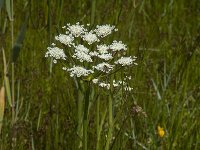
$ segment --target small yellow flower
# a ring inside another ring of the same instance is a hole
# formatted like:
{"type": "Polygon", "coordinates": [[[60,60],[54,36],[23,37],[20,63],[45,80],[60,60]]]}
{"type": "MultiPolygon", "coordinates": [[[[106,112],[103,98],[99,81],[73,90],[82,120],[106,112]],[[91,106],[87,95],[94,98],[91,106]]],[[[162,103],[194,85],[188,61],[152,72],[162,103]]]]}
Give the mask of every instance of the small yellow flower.
{"type": "Polygon", "coordinates": [[[164,129],[159,126],[157,128],[158,135],[162,138],[165,134],[165,133],[164,129]]]}

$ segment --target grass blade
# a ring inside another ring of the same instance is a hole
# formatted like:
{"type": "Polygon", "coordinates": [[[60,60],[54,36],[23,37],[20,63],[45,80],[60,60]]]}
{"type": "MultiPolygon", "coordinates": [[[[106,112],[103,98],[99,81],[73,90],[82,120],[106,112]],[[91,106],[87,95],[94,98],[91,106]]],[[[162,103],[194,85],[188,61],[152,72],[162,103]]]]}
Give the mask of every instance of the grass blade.
{"type": "Polygon", "coordinates": [[[11,92],[9,80],[8,76],[7,75],[6,76],[7,72],[6,66],[7,68],[5,53],[3,48],[2,47],[3,56],[4,70],[4,79],[5,85],[6,93],[8,100],[9,105],[12,106],[11,97],[11,92]]]}
{"type": "Polygon", "coordinates": [[[0,91],[0,133],[1,135],[2,124],[3,126],[3,121],[5,106],[5,90],[3,85],[0,91]]]}
{"type": "Polygon", "coordinates": [[[11,0],[6,0],[5,2],[6,6],[6,10],[8,14],[9,19],[11,22],[12,18],[12,13],[11,4],[11,0]]]}

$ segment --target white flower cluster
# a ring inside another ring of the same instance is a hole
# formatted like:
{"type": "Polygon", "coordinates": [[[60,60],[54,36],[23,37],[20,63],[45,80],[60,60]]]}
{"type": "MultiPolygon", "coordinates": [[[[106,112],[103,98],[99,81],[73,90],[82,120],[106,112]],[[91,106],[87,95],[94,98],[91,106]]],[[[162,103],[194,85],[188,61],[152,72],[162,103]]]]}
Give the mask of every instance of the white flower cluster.
{"type": "Polygon", "coordinates": [[[119,64],[123,66],[128,66],[133,64],[133,63],[136,59],[137,58],[132,58],[131,56],[129,57],[121,57],[119,60],[115,61],[115,64],[119,64]]]}
{"type": "Polygon", "coordinates": [[[68,27],[67,28],[68,32],[66,33],[70,32],[73,36],[78,37],[85,33],[87,31],[84,27],[84,25],[80,25],[80,23],[78,22],[74,25],[67,24],[68,27]]]}
{"type": "Polygon", "coordinates": [[[72,57],[77,59],[81,62],[85,61],[88,62],[93,62],[93,61],[90,55],[88,54],[89,50],[90,49],[88,49],[82,45],[77,45],[79,46],[75,46],[75,52],[73,56],[72,57]]]}
{"type": "Polygon", "coordinates": [[[99,64],[96,66],[94,66],[92,67],[100,71],[107,73],[111,71],[112,70],[113,70],[114,65],[111,65],[107,63],[104,62],[99,64]]]}
{"type": "Polygon", "coordinates": [[[72,57],[77,59],[81,61],[80,62],[86,61],[87,62],[93,62],[92,58],[91,57],[91,56],[86,53],[79,51],[77,51],[77,53],[76,51],[72,57]]]}
{"type": "Polygon", "coordinates": [[[69,69],[63,68],[63,70],[68,70],[66,71],[70,72],[70,76],[72,77],[77,76],[75,77],[88,76],[90,74],[94,73],[94,71],[92,70],[88,70],[82,67],[78,66],[73,66],[73,67],[69,69]]]}
{"type": "Polygon", "coordinates": [[[59,41],[64,44],[70,47],[71,47],[72,43],[74,39],[75,38],[71,35],[67,35],[61,34],[57,36],[54,38],[58,41],[59,41]]]}
{"type": "Polygon", "coordinates": [[[52,57],[53,58],[53,62],[56,63],[57,63],[57,59],[61,59],[66,60],[66,56],[63,50],[64,49],[57,48],[59,47],[52,47],[54,48],[49,47],[47,48],[48,50],[45,55],[45,57],[52,57]]]}
{"type": "Polygon", "coordinates": [[[114,51],[118,51],[125,50],[123,51],[127,50],[127,46],[126,45],[122,43],[122,41],[117,42],[119,41],[112,41],[114,42],[110,45],[110,49],[114,51]]]}
{"type": "Polygon", "coordinates": [[[109,54],[104,54],[98,55],[99,58],[107,61],[112,59],[113,58],[112,54],[108,53],[109,54]]]}
{"type": "Polygon", "coordinates": [[[99,42],[100,41],[96,35],[97,34],[95,34],[92,32],[87,32],[89,33],[84,33],[86,34],[82,36],[82,39],[87,42],[88,42],[89,45],[93,44],[95,42],[99,42]]]}
{"type": "Polygon", "coordinates": [[[102,26],[98,25],[97,26],[95,30],[94,30],[99,37],[104,37],[112,33],[113,30],[115,29],[116,32],[118,30],[114,28],[116,27],[114,26],[112,26],[108,24],[106,25],[100,25],[102,26]]]}
{"type": "MultiPolygon", "coordinates": [[[[134,89],[132,87],[128,86],[126,82],[125,81],[121,82],[123,81],[119,81],[113,80],[113,86],[114,88],[121,87],[121,85],[124,85],[124,90],[127,91],[131,91],[134,89]]],[[[100,82],[99,79],[95,79],[97,78],[93,79],[92,81],[94,84],[98,84],[98,86],[103,88],[110,89],[110,85],[111,87],[110,83],[100,82]]]]}
{"type": "MultiPolygon", "coordinates": [[[[93,83],[105,88],[110,89],[110,83],[106,83],[101,79],[106,77],[105,74],[110,73],[115,73],[117,70],[117,65],[121,65],[122,67],[127,66],[134,64],[136,65],[135,61],[137,57],[129,57],[125,56],[126,54],[127,46],[122,41],[118,41],[114,40],[110,45],[103,43],[99,44],[101,38],[103,38],[109,35],[113,32],[118,30],[115,27],[108,24],[104,25],[97,25],[94,30],[90,30],[85,28],[87,26],[81,25],[79,22],[73,25],[69,24],[63,27],[66,33],[55,36],[55,41],[62,43],[61,46],[67,46],[66,51],[68,51],[65,55],[64,50],[54,46],[58,44],[51,43],[52,47],[48,47],[45,57],[52,57],[54,63],[57,63],[57,60],[61,59],[62,60],[66,60],[67,56],[68,56],[70,63],[64,65],[67,66],[62,68],[70,73],[70,77],[85,77],[90,75],[93,83]],[[98,79],[92,79],[93,76],[97,76],[98,79]],[[83,42],[83,45],[77,42],[79,41],[83,42]],[[90,46],[91,44],[95,44],[94,46],[90,46]],[[90,50],[87,46],[91,47],[90,50]]],[[[132,88],[127,85],[124,81],[117,81],[113,80],[113,87],[119,87],[123,86],[124,89],[130,91],[132,88]]],[[[129,77],[122,79],[126,81],[130,78],[129,77]]]]}
{"type": "Polygon", "coordinates": [[[108,53],[109,46],[108,46],[105,44],[101,45],[97,45],[97,49],[100,54],[104,54],[108,53]]]}

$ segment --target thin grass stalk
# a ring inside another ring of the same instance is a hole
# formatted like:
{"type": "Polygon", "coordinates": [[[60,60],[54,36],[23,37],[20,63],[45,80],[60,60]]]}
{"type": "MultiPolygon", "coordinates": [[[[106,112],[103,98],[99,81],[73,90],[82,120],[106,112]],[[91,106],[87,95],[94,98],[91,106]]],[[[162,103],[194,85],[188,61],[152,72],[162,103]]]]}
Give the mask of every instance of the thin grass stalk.
{"type": "Polygon", "coordinates": [[[90,89],[90,83],[88,83],[86,91],[84,100],[85,100],[84,112],[83,125],[83,150],[87,150],[87,142],[88,134],[87,136],[88,128],[88,113],[89,103],[90,89]]]}
{"type": "Polygon", "coordinates": [[[4,115],[5,105],[5,90],[4,86],[2,86],[0,92],[0,133],[1,135],[1,130],[2,128],[4,115]]]}
{"type": "Polygon", "coordinates": [[[93,0],[91,1],[92,3],[91,7],[92,5],[91,12],[91,25],[95,24],[94,23],[95,18],[96,4],[96,0],[93,0]]]}
{"type": "Polygon", "coordinates": [[[109,150],[109,146],[111,142],[113,129],[113,79],[114,77],[115,76],[111,75],[110,88],[110,92],[108,106],[109,111],[108,109],[109,113],[108,111],[109,115],[109,119],[108,117],[109,121],[109,129],[107,139],[105,150],[109,150]]]}
{"type": "Polygon", "coordinates": [[[97,143],[98,141],[96,148],[96,150],[99,150],[100,148],[100,141],[101,135],[103,124],[104,124],[107,112],[107,107],[102,114],[101,117],[101,121],[99,127],[99,129],[97,134],[98,138],[97,136],[97,143]]]}
{"type": "Polygon", "coordinates": [[[14,74],[14,64],[12,61],[12,125],[14,125],[15,121],[15,96],[14,89],[15,85],[14,80],[15,79],[14,74]]]}
{"type": "Polygon", "coordinates": [[[100,101],[98,96],[97,100],[96,109],[96,128],[97,132],[96,130],[97,134],[97,137],[96,150],[99,150],[99,144],[100,136],[99,123],[100,122],[99,119],[99,111],[100,107],[99,109],[100,105],[100,101]]]}
{"type": "MultiPolygon", "coordinates": [[[[81,139],[82,137],[82,122],[83,118],[82,120],[83,116],[83,95],[81,91],[79,89],[78,94],[78,101],[77,106],[78,104],[77,108],[78,106],[78,111],[77,116],[78,114],[77,119],[78,117],[78,122],[77,133],[79,137],[78,139],[81,139]]],[[[78,147],[81,147],[82,143],[82,141],[80,140],[78,140],[78,147]]]]}
{"type": "MultiPolygon", "coordinates": [[[[12,69],[12,73],[11,71],[12,77],[12,83],[11,81],[12,85],[11,89],[12,91],[12,125],[14,124],[15,116],[15,99],[14,86],[15,88],[14,79],[14,63],[13,61],[11,65],[12,69]]],[[[13,4],[13,0],[11,0],[11,5],[10,3],[11,7],[11,21],[10,19],[11,25],[11,46],[13,49],[14,45],[14,21],[13,12],[14,14],[13,10],[14,10],[13,4]]]]}
{"type": "Polygon", "coordinates": [[[11,92],[9,79],[7,75],[7,66],[5,52],[3,47],[2,49],[3,58],[4,70],[4,78],[5,82],[4,80],[5,84],[6,94],[7,96],[9,105],[12,107],[12,103],[11,92]]]}

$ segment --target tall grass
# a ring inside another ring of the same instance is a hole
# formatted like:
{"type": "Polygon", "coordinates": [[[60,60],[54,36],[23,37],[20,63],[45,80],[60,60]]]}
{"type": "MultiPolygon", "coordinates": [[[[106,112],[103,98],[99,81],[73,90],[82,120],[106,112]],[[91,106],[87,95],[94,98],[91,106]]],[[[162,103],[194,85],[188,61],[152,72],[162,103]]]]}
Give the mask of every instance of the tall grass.
{"type": "Polygon", "coordinates": [[[91,23],[92,25],[109,23],[117,26],[120,32],[115,33],[108,41],[114,39],[120,39],[128,45],[128,54],[138,56],[138,66],[129,71],[132,75],[132,80],[129,84],[134,88],[133,92],[122,95],[121,91],[109,98],[108,93],[94,87],[90,89],[90,102],[88,111],[90,115],[87,123],[87,149],[119,149],[191,149],[198,150],[200,146],[200,123],[199,119],[200,97],[200,62],[200,18],[199,13],[200,3],[196,0],[181,0],[157,1],[153,0],[145,1],[130,0],[124,1],[120,0],[78,1],[61,0],[51,1],[26,1],[15,0],[12,6],[10,1],[6,0],[0,0],[0,84],[5,86],[5,108],[0,137],[0,149],[82,149],[81,122],[76,122],[81,118],[84,107],[80,106],[80,111],[77,115],[77,100],[83,100],[82,92],[78,93],[73,81],[61,70],[59,65],[51,66],[44,56],[47,47],[53,40],[54,35],[60,34],[60,28],[67,23],[74,23],[78,21],[84,24],[91,23]],[[18,39],[25,39],[20,41],[20,53],[17,52],[17,59],[13,62],[11,57],[18,39]],[[165,135],[161,138],[157,132],[157,126],[164,127],[165,135]],[[25,18],[27,18],[27,25],[23,25],[25,18]],[[12,14],[8,11],[13,8],[12,14]]]}

